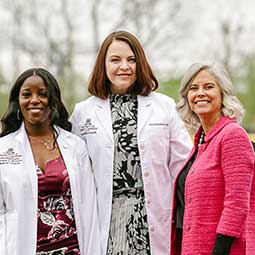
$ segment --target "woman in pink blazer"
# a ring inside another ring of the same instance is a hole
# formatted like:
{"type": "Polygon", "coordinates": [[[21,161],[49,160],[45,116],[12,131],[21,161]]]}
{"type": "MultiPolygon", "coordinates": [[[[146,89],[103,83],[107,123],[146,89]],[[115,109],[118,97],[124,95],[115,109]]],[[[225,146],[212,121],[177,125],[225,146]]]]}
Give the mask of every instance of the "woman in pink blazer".
{"type": "Polygon", "coordinates": [[[175,180],[174,190],[171,235],[171,255],[181,254],[186,255],[255,255],[255,189],[254,166],[254,154],[251,143],[245,130],[238,124],[242,119],[244,111],[242,106],[232,91],[232,82],[224,67],[216,63],[208,64],[196,63],[189,68],[181,83],[180,92],[180,98],[177,108],[182,118],[189,127],[198,128],[195,136],[194,147],[175,180]]]}

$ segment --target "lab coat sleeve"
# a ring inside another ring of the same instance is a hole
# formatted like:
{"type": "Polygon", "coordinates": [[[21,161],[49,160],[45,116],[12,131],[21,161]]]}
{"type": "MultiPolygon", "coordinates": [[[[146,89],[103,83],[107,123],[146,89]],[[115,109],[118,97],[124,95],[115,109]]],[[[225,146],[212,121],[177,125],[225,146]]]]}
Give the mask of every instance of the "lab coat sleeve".
{"type": "Polygon", "coordinates": [[[1,173],[1,168],[0,170],[0,254],[3,255],[7,255],[7,249],[6,230],[6,210],[5,206],[3,190],[2,186],[1,173]]]}
{"type": "Polygon", "coordinates": [[[170,157],[169,166],[170,174],[174,180],[177,175],[177,174],[180,170],[184,162],[187,158],[190,152],[193,145],[191,139],[191,138],[184,124],[180,118],[174,104],[174,108],[173,108],[171,113],[173,116],[171,119],[171,125],[170,123],[171,128],[170,135],[170,157]]]}
{"type": "Polygon", "coordinates": [[[84,151],[80,160],[80,166],[83,170],[81,176],[82,180],[82,184],[81,189],[83,198],[81,199],[84,201],[85,207],[84,211],[83,211],[85,219],[85,223],[84,230],[85,228],[84,241],[84,250],[86,255],[96,255],[100,254],[100,242],[99,225],[97,205],[97,198],[95,182],[94,175],[92,171],[90,160],[88,156],[87,150],[84,151]]]}

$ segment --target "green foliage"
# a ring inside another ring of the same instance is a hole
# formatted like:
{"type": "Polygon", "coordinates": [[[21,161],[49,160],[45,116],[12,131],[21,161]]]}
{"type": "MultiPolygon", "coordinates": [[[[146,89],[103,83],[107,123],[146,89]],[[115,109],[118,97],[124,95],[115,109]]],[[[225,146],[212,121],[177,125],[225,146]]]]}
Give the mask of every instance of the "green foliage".
{"type": "Polygon", "coordinates": [[[255,56],[253,55],[249,55],[249,56],[245,58],[244,63],[246,67],[244,76],[242,78],[243,83],[245,84],[245,88],[242,93],[240,93],[239,97],[241,102],[242,102],[246,110],[246,113],[244,121],[244,125],[249,132],[255,132],[255,102],[254,97],[255,99],[255,56]]]}
{"type": "Polygon", "coordinates": [[[0,92],[0,117],[2,117],[5,112],[6,112],[8,103],[8,96],[10,96],[5,93],[0,92]]]}
{"type": "Polygon", "coordinates": [[[0,70],[0,119],[6,111],[7,109],[7,107],[9,96],[8,92],[6,92],[6,88],[4,90],[5,85],[6,87],[6,82],[7,83],[5,78],[2,72],[0,70]]]}
{"type": "Polygon", "coordinates": [[[72,113],[75,103],[76,103],[82,100],[86,97],[86,87],[83,80],[81,75],[69,69],[66,69],[62,76],[58,79],[62,94],[62,98],[70,114],[71,113],[72,113]]]}
{"type": "MultiPolygon", "coordinates": [[[[255,56],[246,59],[245,66],[245,73],[243,73],[241,77],[235,77],[233,80],[234,85],[235,85],[238,98],[245,108],[246,111],[244,120],[243,121],[243,125],[248,132],[255,133],[255,99],[254,101],[255,95],[255,56]]],[[[161,81],[158,91],[171,97],[177,102],[179,98],[178,93],[179,93],[180,79],[171,80],[162,82],[161,81]]]]}
{"type": "MultiPolygon", "coordinates": [[[[255,133],[255,69],[255,56],[251,56],[246,58],[244,63],[245,69],[244,73],[240,76],[235,78],[233,82],[236,87],[237,96],[246,109],[246,113],[245,118],[243,124],[246,130],[249,132],[255,133]]],[[[71,114],[74,104],[84,99],[88,96],[85,82],[82,78],[82,75],[68,70],[61,75],[58,79],[61,89],[63,98],[66,106],[71,114]]],[[[164,81],[160,82],[159,86],[158,91],[171,97],[177,102],[178,100],[178,94],[180,83],[180,79],[174,79],[172,80],[164,81]]],[[[8,103],[9,91],[2,90],[2,93],[0,90],[0,117],[6,112],[8,103]]],[[[0,73],[0,88],[4,86],[5,82],[3,78],[0,73]]]]}
{"type": "Polygon", "coordinates": [[[180,81],[179,79],[173,79],[175,80],[171,80],[165,81],[160,83],[158,91],[171,97],[176,101],[178,100],[178,93],[179,89],[180,81]]]}

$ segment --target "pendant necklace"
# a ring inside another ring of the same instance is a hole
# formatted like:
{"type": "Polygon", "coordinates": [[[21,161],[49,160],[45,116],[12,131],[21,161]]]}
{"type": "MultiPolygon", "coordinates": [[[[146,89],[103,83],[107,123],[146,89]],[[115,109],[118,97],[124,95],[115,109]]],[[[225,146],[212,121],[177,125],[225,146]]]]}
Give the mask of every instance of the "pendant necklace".
{"type": "Polygon", "coordinates": [[[53,140],[49,139],[45,141],[44,140],[43,144],[46,148],[47,150],[51,150],[50,146],[48,145],[50,145],[52,141],[53,140]]]}
{"type": "Polygon", "coordinates": [[[51,144],[53,140],[54,139],[48,139],[44,141],[37,138],[33,136],[29,136],[29,138],[44,145],[44,146],[48,151],[52,151],[56,149],[56,147],[54,143],[51,147],[51,144]]]}

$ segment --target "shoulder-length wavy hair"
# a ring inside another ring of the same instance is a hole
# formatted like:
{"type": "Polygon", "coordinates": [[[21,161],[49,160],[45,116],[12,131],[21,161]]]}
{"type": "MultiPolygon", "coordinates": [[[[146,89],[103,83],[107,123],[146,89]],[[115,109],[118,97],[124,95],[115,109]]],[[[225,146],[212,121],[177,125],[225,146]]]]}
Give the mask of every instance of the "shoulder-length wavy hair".
{"type": "Polygon", "coordinates": [[[177,109],[182,119],[189,128],[196,128],[201,125],[199,119],[195,113],[191,110],[188,101],[188,97],[187,97],[190,85],[198,73],[203,70],[207,70],[215,79],[220,88],[222,95],[223,100],[221,109],[222,115],[234,118],[240,123],[242,121],[244,114],[244,109],[242,105],[238,99],[234,94],[233,89],[233,85],[230,77],[227,71],[223,65],[216,62],[210,63],[195,63],[190,66],[181,81],[179,92],[179,96],[180,100],[177,104],[177,109]]]}
{"type": "Polygon", "coordinates": [[[152,90],[156,90],[158,87],[158,82],[152,71],[150,66],[147,60],[143,49],[140,43],[136,37],[130,33],[126,31],[117,31],[108,35],[102,44],[99,50],[93,70],[89,81],[88,88],[89,92],[93,95],[103,99],[107,98],[110,92],[110,82],[108,78],[106,73],[105,60],[107,51],[112,42],[116,40],[125,42],[129,45],[135,56],[136,62],[136,76],[137,78],[135,84],[129,92],[133,94],[137,94],[147,96],[152,90]]]}
{"type": "Polygon", "coordinates": [[[61,96],[61,92],[57,81],[51,73],[46,70],[42,68],[32,68],[25,71],[18,77],[10,91],[8,108],[6,112],[3,116],[1,120],[2,130],[0,136],[4,136],[17,130],[21,125],[23,118],[20,110],[19,101],[19,97],[20,89],[26,79],[32,76],[40,76],[45,83],[47,89],[47,93],[50,111],[51,111],[50,120],[51,126],[57,125],[61,127],[66,130],[71,131],[71,124],[68,120],[69,115],[67,110],[62,101],[61,96]]]}

